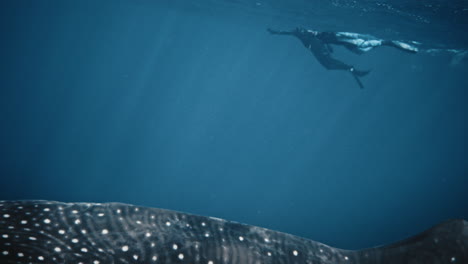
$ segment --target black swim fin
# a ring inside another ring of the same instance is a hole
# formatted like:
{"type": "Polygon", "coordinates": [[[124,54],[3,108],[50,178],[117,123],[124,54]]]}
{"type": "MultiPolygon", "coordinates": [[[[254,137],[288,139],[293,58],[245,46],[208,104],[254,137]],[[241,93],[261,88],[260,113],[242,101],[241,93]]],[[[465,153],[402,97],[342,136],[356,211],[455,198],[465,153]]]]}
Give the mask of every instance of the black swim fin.
{"type": "Polygon", "coordinates": [[[359,77],[354,74],[353,75],[353,76],[357,82],[360,88],[363,89],[364,87],[364,86],[359,78],[359,77]]]}
{"type": "Polygon", "coordinates": [[[365,87],[359,78],[359,77],[363,77],[370,73],[370,70],[366,71],[362,71],[351,68],[350,71],[357,82],[360,88],[362,89],[365,87]]]}
{"type": "Polygon", "coordinates": [[[355,70],[352,71],[353,75],[355,75],[359,77],[363,77],[370,73],[370,70],[366,71],[361,71],[353,69],[355,70]]]}

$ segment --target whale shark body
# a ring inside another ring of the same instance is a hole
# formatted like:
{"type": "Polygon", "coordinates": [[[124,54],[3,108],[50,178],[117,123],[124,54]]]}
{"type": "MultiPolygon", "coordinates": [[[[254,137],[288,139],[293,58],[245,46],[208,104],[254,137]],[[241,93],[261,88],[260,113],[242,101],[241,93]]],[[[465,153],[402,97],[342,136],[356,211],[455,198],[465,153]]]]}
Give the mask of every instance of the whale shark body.
{"type": "Polygon", "coordinates": [[[443,223],[409,239],[391,245],[355,251],[334,248],[321,243],[288,234],[211,217],[200,216],[162,209],[143,207],[118,203],[65,203],[49,201],[0,201],[0,263],[66,263],[89,264],[126,263],[182,263],[219,264],[223,263],[256,264],[277,264],[295,263],[299,264],[364,263],[426,263],[468,263],[468,223],[463,220],[453,220],[443,223]]]}

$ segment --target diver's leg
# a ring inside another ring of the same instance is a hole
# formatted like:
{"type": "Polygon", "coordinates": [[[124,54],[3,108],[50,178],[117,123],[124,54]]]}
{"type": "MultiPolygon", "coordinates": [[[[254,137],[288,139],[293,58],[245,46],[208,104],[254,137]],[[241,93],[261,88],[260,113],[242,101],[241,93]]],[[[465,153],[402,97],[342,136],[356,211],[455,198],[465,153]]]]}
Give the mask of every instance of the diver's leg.
{"type": "Polygon", "coordinates": [[[370,70],[365,71],[363,70],[356,70],[355,68],[351,68],[353,69],[350,69],[350,72],[354,75],[359,77],[363,77],[370,73],[370,70]]]}
{"type": "Polygon", "coordinates": [[[353,76],[357,82],[361,89],[365,87],[363,85],[359,78],[364,76],[371,72],[369,71],[364,71],[355,69],[354,67],[331,57],[327,57],[325,58],[321,58],[320,62],[323,66],[329,70],[346,70],[350,72],[353,76]]]}
{"type": "Polygon", "coordinates": [[[327,57],[317,58],[319,61],[326,69],[331,70],[350,70],[354,67],[343,62],[333,58],[329,56],[325,56],[327,57]]]}
{"type": "Polygon", "coordinates": [[[331,70],[345,70],[349,71],[354,75],[358,75],[356,76],[362,77],[368,74],[371,71],[364,71],[355,69],[355,67],[351,65],[349,65],[343,62],[338,60],[331,57],[326,57],[328,58],[321,58],[320,62],[326,69],[331,70]]]}

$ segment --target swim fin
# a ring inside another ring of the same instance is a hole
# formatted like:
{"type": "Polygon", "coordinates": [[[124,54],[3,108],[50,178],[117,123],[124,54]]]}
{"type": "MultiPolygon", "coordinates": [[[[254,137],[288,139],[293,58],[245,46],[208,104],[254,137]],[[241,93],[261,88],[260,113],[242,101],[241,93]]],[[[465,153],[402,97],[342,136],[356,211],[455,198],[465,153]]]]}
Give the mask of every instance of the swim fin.
{"type": "Polygon", "coordinates": [[[370,73],[370,70],[366,71],[362,71],[354,69],[352,72],[354,76],[355,75],[359,77],[363,77],[370,73]]]}
{"type": "Polygon", "coordinates": [[[357,75],[353,74],[352,74],[355,79],[357,82],[360,88],[363,89],[364,87],[363,83],[361,81],[357,75]]]}
{"type": "Polygon", "coordinates": [[[357,82],[360,88],[362,89],[365,87],[359,78],[359,77],[363,77],[370,73],[370,70],[366,71],[362,71],[351,68],[350,71],[353,76],[357,82]]]}

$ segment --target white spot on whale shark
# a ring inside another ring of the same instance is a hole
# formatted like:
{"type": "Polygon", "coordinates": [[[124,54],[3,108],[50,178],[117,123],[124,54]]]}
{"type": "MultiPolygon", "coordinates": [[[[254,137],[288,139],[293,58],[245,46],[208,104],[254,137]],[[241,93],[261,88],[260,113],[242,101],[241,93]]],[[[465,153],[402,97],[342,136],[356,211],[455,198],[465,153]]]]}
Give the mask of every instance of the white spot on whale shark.
{"type": "Polygon", "coordinates": [[[356,251],[338,249],[307,239],[258,227],[228,221],[221,219],[194,215],[162,209],[140,207],[116,203],[98,204],[66,203],[43,201],[0,201],[0,263],[97,263],[196,263],[203,264],[252,263],[256,264],[297,263],[331,264],[336,263],[412,263],[416,264],[429,263],[468,263],[468,225],[466,221],[456,220],[445,222],[417,236],[392,245],[356,251]]]}

